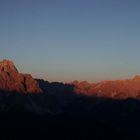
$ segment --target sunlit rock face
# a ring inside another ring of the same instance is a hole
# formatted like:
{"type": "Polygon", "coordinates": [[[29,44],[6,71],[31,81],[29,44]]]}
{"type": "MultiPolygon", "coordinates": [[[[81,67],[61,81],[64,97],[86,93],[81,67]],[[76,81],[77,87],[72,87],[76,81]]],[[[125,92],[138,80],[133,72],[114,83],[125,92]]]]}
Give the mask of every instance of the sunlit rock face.
{"type": "Polygon", "coordinates": [[[13,62],[9,60],[5,59],[2,61],[0,61],[0,72],[14,73],[18,73],[18,71],[15,66],[13,62]]]}
{"type": "Polygon", "coordinates": [[[0,90],[5,91],[14,91],[22,93],[42,93],[42,90],[40,89],[38,84],[37,81],[33,79],[31,75],[27,74],[23,74],[19,73],[13,62],[9,60],[5,59],[2,61],[0,61],[0,90]]]}
{"type": "Polygon", "coordinates": [[[97,83],[80,82],[72,82],[71,84],[75,86],[75,92],[77,93],[81,93],[87,95],[93,95],[103,97],[116,98],[120,99],[131,98],[139,98],[140,96],[140,76],[135,76],[134,78],[125,80],[106,81],[104,81],[97,83]]]}

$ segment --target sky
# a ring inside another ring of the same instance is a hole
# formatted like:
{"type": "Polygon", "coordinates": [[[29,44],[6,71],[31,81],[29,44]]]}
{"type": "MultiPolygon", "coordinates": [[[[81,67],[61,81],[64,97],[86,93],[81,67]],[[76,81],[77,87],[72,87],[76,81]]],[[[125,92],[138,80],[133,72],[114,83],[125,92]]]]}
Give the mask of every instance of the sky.
{"type": "Polygon", "coordinates": [[[54,81],[69,82],[75,80],[84,81],[84,80],[92,82],[108,79],[110,80],[115,79],[125,79],[133,76],[137,74],[140,75],[140,0],[0,0],[0,60],[5,58],[13,60],[20,72],[27,73],[31,73],[36,78],[42,78],[49,81],[54,81]]]}

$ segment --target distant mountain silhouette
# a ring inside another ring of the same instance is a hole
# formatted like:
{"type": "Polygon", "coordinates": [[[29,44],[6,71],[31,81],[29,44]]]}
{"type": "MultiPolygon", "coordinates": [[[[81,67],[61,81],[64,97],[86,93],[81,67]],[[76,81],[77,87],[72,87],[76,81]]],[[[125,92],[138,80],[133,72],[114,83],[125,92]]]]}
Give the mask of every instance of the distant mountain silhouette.
{"type": "Polygon", "coordinates": [[[7,91],[14,91],[24,93],[41,93],[42,91],[39,87],[37,81],[33,79],[31,75],[29,74],[23,74],[19,73],[14,64],[12,61],[8,60],[4,59],[6,60],[1,61],[0,64],[0,90],[7,91]]]}

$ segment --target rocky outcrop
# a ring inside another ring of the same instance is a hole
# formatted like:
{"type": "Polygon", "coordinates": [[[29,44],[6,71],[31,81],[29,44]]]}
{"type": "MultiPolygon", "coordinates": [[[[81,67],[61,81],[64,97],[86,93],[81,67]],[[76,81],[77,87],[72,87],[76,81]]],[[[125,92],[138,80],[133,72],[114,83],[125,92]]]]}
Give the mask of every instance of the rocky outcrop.
{"type": "Polygon", "coordinates": [[[4,59],[6,60],[1,61],[0,64],[0,90],[5,91],[13,91],[21,93],[42,93],[42,91],[39,86],[36,80],[33,79],[31,75],[27,74],[23,74],[19,73],[17,69],[12,61],[8,60],[4,59]]]}

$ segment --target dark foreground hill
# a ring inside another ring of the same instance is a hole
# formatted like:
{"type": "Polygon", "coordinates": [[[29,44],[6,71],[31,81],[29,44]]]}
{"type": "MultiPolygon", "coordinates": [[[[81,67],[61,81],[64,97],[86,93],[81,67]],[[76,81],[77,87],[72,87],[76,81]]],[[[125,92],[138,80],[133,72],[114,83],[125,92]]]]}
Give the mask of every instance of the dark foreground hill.
{"type": "Polygon", "coordinates": [[[132,99],[122,100],[114,100],[105,98],[89,97],[84,96],[80,95],[76,95],[72,93],[67,95],[64,93],[59,92],[55,93],[48,93],[40,95],[33,94],[5,93],[0,93],[0,139],[48,139],[80,140],[100,140],[109,139],[113,140],[124,139],[140,139],[139,129],[140,131],[140,101],[132,99]]]}

